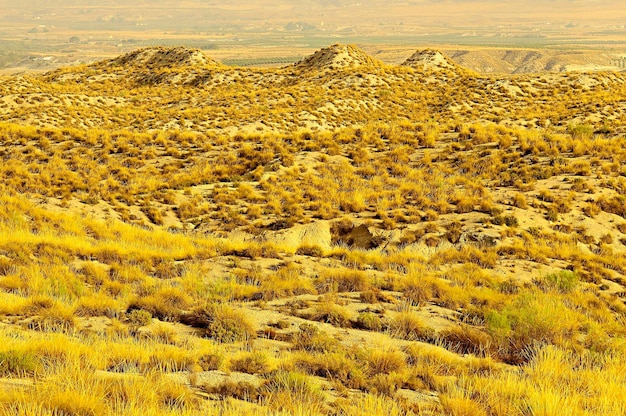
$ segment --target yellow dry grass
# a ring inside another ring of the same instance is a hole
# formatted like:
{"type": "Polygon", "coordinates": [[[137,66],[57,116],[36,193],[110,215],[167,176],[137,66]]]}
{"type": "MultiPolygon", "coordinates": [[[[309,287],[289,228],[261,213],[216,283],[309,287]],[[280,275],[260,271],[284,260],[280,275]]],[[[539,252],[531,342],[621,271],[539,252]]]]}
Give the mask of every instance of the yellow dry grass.
{"type": "MultiPolygon", "coordinates": [[[[354,47],[328,49],[332,66],[306,67],[297,84],[264,90],[263,77],[289,77],[281,71],[253,71],[191,65],[154,69],[162,78],[147,80],[139,67],[102,63],[41,76],[11,79],[2,89],[39,88],[54,97],[83,93],[93,98],[80,110],[52,106],[68,119],[47,119],[46,126],[29,124],[26,110],[10,108],[0,131],[0,414],[46,415],[193,414],[409,415],[413,414],[498,415],[622,414],[625,410],[622,356],[625,351],[624,304],[626,233],[623,116],[618,100],[622,74],[593,74],[584,82],[605,81],[614,94],[585,88],[575,74],[552,81],[526,78],[507,82],[548,84],[531,103],[494,88],[496,81],[465,72],[441,75],[374,63],[354,47]],[[554,89],[580,84],[579,95],[564,96],[549,117],[577,118],[568,125],[524,125],[528,119],[546,115],[554,89]],[[237,125],[241,118],[267,115],[269,132],[216,133],[218,123],[237,125]],[[347,98],[347,84],[355,100],[374,109],[335,113],[321,107],[326,93],[347,98]],[[191,123],[183,130],[167,129],[161,121],[213,95],[218,102],[183,114],[191,123]],[[457,112],[438,104],[471,94],[478,107],[457,112]],[[127,72],[126,91],[114,82],[87,83],[87,77],[127,72]],[[319,130],[301,129],[295,118],[285,121],[283,110],[294,116],[310,110],[319,130]],[[214,77],[242,78],[242,84],[208,85],[198,79],[206,69],[214,77]],[[92,104],[107,94],[120,94],[137,108],[92,104]],[[293,94],[294,102],[264,108],[279,92],[293,94]],[[613,104],[613,116],[593,124],[597,109],[613,104]],[[102,125],[69,127],[72,117],[103,121],[102,125]],[[504,112],[512,119],[495,124],[488,113],[504,112]],[[347,67],[332,67],[337,49],[347,67]],[[357,83],[364,79],[388,84],[388,88],[357,83]],[[457,76],[460,93],[444,85],[457,76]],[[209,125],[196,124],[219,107],[209,125]],[[152,105],[166,96],[171,107],[152,105]],[[188,75],[196,84],[177,83],[188,75]],[[261,107],[243,111],[250,102],[261,107]],[[441,90],[425,88],[435,81],[441,90]],[[312,72],[322,81],[309,81],[312,72]]],[[[40,112],[31,95],[20,99],[40,112]]]]}

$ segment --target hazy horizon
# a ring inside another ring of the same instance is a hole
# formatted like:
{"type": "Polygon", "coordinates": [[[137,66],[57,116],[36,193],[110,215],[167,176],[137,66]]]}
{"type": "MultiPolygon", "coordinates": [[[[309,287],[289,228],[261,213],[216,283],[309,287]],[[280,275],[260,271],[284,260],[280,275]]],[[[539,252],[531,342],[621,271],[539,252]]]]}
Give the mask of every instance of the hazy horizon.
{"type": "Polygon", "coordinates": [[[462,24],[466,27],[479,27],[487,23],[496,23],[514,19],[508,23],[515,27],[515,19],[520,24],[530,21],[550,23],[564,23],[570,21],[575,24],[588,25],[619,24],[626,22],[626,10],[620,2],[615,0],[581,0],[575,1],[557,0],[545,1],[533,0],[529,1],[513,0],[506,1],[484,0],[428,0],[387,2],[379,0],[352,1],[348,0],[318,0],[305,3],[293,0],[280,0],[269,2],[253,2],[241,0],[233,0],[228,2],[191,0],[181,1],[161,0],[130,2],[115,0],[32,0],[16,1],[0,0],[0,16],[8,20],[33,19],[38,22],[49,20],[63,22],[65,17],[71,19],[76,12],[84,17],[107,10],[118,19],[143,20],[145,24],[156,24],[157,17],[164,17],[163,12],[172,18],[192,19],[196,24],[209,23],[235,24],[260,23],[270,20],[286,21],[293,20],[318,26],[326,21],[340,25],[341,19],[356,18],[361,22],[350,21],[351,26],[392,23],[431,25],[457,25],[462,24]]]}
{"type": "Polygon", "coordinates": [[[83,63],[118,55],[143,46],[186,46],[220,51],[218,59],[240,61],[252,58],[279,58],[279,62],[287,62],[333,43],[421,47],[441,45],[457,45],[483,47],[608,49],[619,56],[626,51],[626,10],[618,0],[483,1],[467,0],[423,0],[387,2],[379,0],[322,0],[303,2],[293,0],[257,1],[232,0],[227,2],[190,0],[179,1],[161,0],[131,2],[118,0],[30,0],[18,1],[0,0],[0,67],[45,68],[76,63],[83,63]]]}

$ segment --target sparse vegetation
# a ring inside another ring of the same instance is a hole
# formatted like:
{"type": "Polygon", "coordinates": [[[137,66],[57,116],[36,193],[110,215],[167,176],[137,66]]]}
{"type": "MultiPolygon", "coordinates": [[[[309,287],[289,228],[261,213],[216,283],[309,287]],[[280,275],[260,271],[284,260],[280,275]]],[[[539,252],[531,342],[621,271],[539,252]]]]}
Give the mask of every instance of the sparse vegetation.
{"type": "MultiPolygon", "coordinates": [[[[39,75],[3,78],[2,94],[22,103],[0,114],[0,355],[0,414],[134,415],[139,414],[453,414],[492,415],[624,414],[626,405],[620,357],[624,356],[626,183],[620,161],[624,159],[623,74],[585,74],[611,89],[583,89],[577,76],[567,74],[547,80],[526,76],[498,79],[475,75],[451,64],[442,72],[417,66],[392,67],[375,61],[357,48],[335,45],[290,68],[271,70],[227,68],[216,63],[161,65],[169,49],[146,50],[111,61],[39,75]],[[513,85],[522,92],[511,99],[513,85]]],[[[170,53],[181,59],[197,56],[181,47],[170,53]]]]}

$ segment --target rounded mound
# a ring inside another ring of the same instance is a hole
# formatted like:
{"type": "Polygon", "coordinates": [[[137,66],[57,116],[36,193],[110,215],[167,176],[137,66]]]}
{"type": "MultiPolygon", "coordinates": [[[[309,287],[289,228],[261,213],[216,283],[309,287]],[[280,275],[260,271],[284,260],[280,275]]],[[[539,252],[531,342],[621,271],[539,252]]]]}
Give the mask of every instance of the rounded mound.
{"type": "Polygon", "coordinates": [[[402,65],[411,67],[418,70],[437,71],[446,71],[461,72],[461,68],[439,51],[431,49],[427,49],[418,51],[405,61],[402,65]]]}
{"type": "Polygon", "coordinates": [[[304,70],[327,70],[362,67],[364,66],[371,67],[381,67],[382,63],[369,55],[354,45],[346,45],[336,44],[318,51],[295,64],[295,67],[304,70]]]}
{"type": "Polygon", "coordinates": [[[137,50],[119,57],[112,61],[112,65],[133,66],[140,66],[149,69],[153,69],[184,66],[220,66],[220,64],[207,56],[199,49],[180,47],[171,48],[161,47],[151,47],[137,50]]]}

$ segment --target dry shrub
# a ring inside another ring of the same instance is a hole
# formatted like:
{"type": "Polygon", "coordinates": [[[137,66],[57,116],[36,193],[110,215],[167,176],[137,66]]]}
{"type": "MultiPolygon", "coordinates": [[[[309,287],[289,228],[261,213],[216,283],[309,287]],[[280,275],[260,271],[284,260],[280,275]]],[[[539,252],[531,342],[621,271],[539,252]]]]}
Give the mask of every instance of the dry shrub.
{"type": "Polygon", "coordinates": [[[154,317],[166,321],[172,321],[178,319],[182,310],[188,307],[191,302],[191,298],[179,288],[169,287],[161,289],[155,294],[137,298],[130,302],[127,312],[138,309],[149,312],[154,317]]]}
{"type": "Polygon", "coordinates": [[[398,313],[390,320],[389,327],[390,334],[394,337],[411,341],[426,340],[432,339],[433,335],[433,331],[424,324],[421,318],[411,311],[404,311],[398,313]]]}
{"type": "MultiPolygon", "coordinates": [[[[406,413],[397,400],[395,400],[390,397],[377,394],[372,393],[365,395],[354,395],[347,398],[338,398],[334,404],[337,409],[337,415],[385,415],[389,416],[394,415],[402,415],[406,413]]],[[[421,403],[418,411],[416,408],[416,414],[426,413],[422,411],[427,405],[421,403]]],[[[409,415],[414,413],[406,412],[409,415]]]]}
{"type": "Polygon", "coordinates": [[[488,355],[491,349],[493,342],[491,337],[487,334],[479,330],[466,325],[455,327],[440,332],[439,336],[448,350],[454,351],[459,354],[471,354],[482,357],[488,355]]]}
{"type": "Polygon", "coordinates": [[[246,354],[242,357],[231,360],[230,367],[231,371],[236,371],[251,374],[260,374],[268,372],[268,359],[266,355],[262,353],[258,352],[253,352],[246,354]]]}
{"type": "Polygon", "coordinates": [[[513,205],[518,208],[522,209],[526,209],[528,208],[528,204],[524,195],[525,194],[520,193],[516,193],[513,197],[513,205]]]}
{"type": "Polygon", "coordinates": [[[168,380],[164,380],[157,383],[151,383],[158,385],[154,392],[162,406],[175,413],[187,412],[195,410],[197,411],[200,404],[200,401],[193,390],[182,384],[177,383],[173,383],[168,380]]]}
{"type": "Polygon", "coordinates": [[[400,351],[393,349],[386,348],[380,349],[371,349],[366,352],[365,359],[368,366],[368,370],[371,375],[386,374],[394,372],[400,372],[406,368],[407,364],[405,357],[400,351]]]}
{"type": "Polygon", "coordinates": [[[256,337],[256,333],[252,324],[243,310],[238,309],[225,305],[211,304],[205,307],[197,308],[190,313],[182,315],[180,319],[181,322],[204,330],[204,336],[223,343],[230,343],[250,340],[256,337]]]}
{"type": "Polygon", "coordinates": [[[13,274],[17,272],[18,268],[16,261],[8,258],[4,256],[0,256],[0,276],[7,276],[13,274]]]}
{"type": "Polygon", "coordinates": [[[178,336],[176,332],[173,328],[162,323],[158,323],[152,327],[148,335],[149,337],[157,342],[160,342],[166,344],[175,344],[178,340],[178,336]]]}
{"type": "MultiPolygon", "coordinates": [[[[45,401],[47,409],[54,409],[54,411],[48,414],[60,415],[85,416],[93,416],[103,414],[105,410],[104,403],[77,387],[69,388],[62,392],[53,390],[46,395],[45,401]]],[[[42,407],[40,404],[39,412],[41,412],[42,407]]]]}
{"type": "Polygon", "coordinates": [[[422,305],[430,301],[434,298],[434,281],[431,277],[425,276],[411,278],[405,285],[403,292],[403,297],[405,298],[415,305],[422,305]]]}
{"type": "Polygon", "coordinates": [[[291,296],[295,296],[303,294],[312,294],[316,293],[313,281],[306,277],[302,267],[296,266],[295,264],[289,263],[272,274],[263,278],[260,284],[259,292],[254,295],[265,301],[291,296]]]}
{"type": "Polygon", "coordinates": [[[270,408],[292,414],[302,414],[305,410],[309,414],[321,414],[325,413],[325,396],[319,385],[306,375],[292,372],[276,372],[270,379],[266,387],[265,399],[270,408]]]}
{"type": "Polygon", "coordinates": [[[43,309],[38,317],[35,317],[29,324],[29,328],[42,331],[51,332],[69,332],[75,327],[76,321],[73,310],[71,308],[60,305],[56,305],[48,309],[43,309]]]}
{"type": "Polygon", "coordinates": [[[132,310],[126,314],[125,319],[128,324],[135,327],[140,327],[150,325],[152,322],[152,315],[148,311],[137,309],[132,310]]]}
{"type": "Polygon", "coordinates": [[[574,272],[567,270],[562,270],[562,271],[542,276],[533,280],[537,287],[545,292],[552,291],[556,291],[565,294],[573,292],[576,288],[580,280],[578,275],[574,272]]]}
{"type": "Polygon", "coordinates": [[[486,416],[487,414],[477,402],[467,397],[460,395],[453,397],[449,395],[441,395],[441,403],[446,414],[452,416],[486,416]]]}
{"type": "Polygon", "coordinates": [[[392,303],[396,300],[393,297],[384,293],[378,288],[372,288],[374,289],[364,291],[360,293],[359,297],[361,301],[372,304],[380,302],[388,303],[392,303]]]}
{"type": "Polygon", "coordinates": [[[322,274],[318,280],[317,287],[319,292],[322,293],[335,290],[339,292],[357,292],[367,290],[370,288],[369,278],[366,272],[352,269],[348,269],[344,270],[337,270],[327,271],[322,274]]]}
{"type": "Polygon", "coordinates": [[[80,299],[76,308],[76,314],[79,316],[105,316],[110,318],[117,317],[119,310],[117,302],[107,296],[100,294],[89,296],[90,297],[83,297],[80,299]]]}
{"type": "Polygon", "coordinates": [[[300,255],[320,258],[325,256],[324,255],[324,250],[320,246],[314,245],[302,245],[297,249],[295,254],[300,255]]]}
{"type": "Polygon", "coordinates": [[[194,367],[195,367],[195,358],[187,351],[170,347],[166,348],[159,348],[149,358],[147,362],[141,362],[141,370],[145,372],[155,371],[160,373],[167,372],[174,372],[187,371],[194,367]]]}
{"type": "Polygon", "coordinates": [[[324,301],[315,307],[313,313],[308,317],[309,319],[330,324],[334,326],[343,327],[351,327],[351,322],[350,317],[347,311],[341,306],[336,304],[331,300],[327,301],[324,301]]]}
{"type": "Polygon", "coordinates": [[[364,389],[367,385],[367,366],[361,354],[355,354],[354,351],[341,349],[332,352],[298,355],[295,360],[296,368],[308,374],[335,380],[341,383],[344,387],[358,389],[364,389]]]}
{"type": "Polygon", "coordinates": [[[203,371],[210,371],[219,369],[223,361],[223,357],[219,355],[215,354],[206,354],[199,357],[197,361],[198,365],[202,368],[203,371]]]}
{"type": "Polygon", "coordinates": [[[385,322],[375,313],[367,311],[359,314],[355,322],[355,326],[362,329],[374,331],[382,331],[386,326],[385,322]]]}
{"type": "Polygon", "coordinates": [[[256,386],[251,383],[244,381],[234,382],[236,381],[225,381],[215,386],[205,385],[200,388],[206,393],[218,396],[219,398],[232,397],[239,400],[249,401],[253,402],[259,400],[265,392],[265,386],[256,386]]]}
{"type": "Polygon", "coordinates": [[[321,331],[313,324],[304,323],[300,325],[299,330],[293,336],[292,340],[293,348],[310,352],[329,352],[334,350],[338,347],[338,342],[325,333],[321,331]]]}

